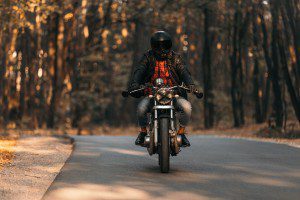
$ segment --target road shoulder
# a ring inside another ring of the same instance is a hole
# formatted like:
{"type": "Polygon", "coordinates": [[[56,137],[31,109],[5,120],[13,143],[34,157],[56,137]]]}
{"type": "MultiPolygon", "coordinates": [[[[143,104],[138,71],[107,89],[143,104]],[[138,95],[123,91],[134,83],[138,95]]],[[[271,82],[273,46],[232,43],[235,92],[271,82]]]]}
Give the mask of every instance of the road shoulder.
{"type": "Polygon", "coordinates": [[[192,135],[199,135],[215,137],[224,138],[235,139],[239,139],[255,141],[272,143],[283,144],[293,147],[298,148],[300,148],[300,138],[290,138],[292,139],[284,138],[273,138],[259,137],[255,135],[255,132],[242,132],[244,131],[238,132],[233,132],[235,133],[229,132],[231,133],[220,131],[211,131],[206,133],[200,132],[193,133],[192,135]]]}
{"type": "Polygon", "coordinates": [[[3,169],[0,173],[0,199],[12,200],[13,199],[25,199],[29,200],[34,199],[41,199],[69,157],[72,151],[71,139],[60,137],[42,137],[24,136],[19,139],[16,146],[14,148],[15,156],[11,164],[3,169]]]}

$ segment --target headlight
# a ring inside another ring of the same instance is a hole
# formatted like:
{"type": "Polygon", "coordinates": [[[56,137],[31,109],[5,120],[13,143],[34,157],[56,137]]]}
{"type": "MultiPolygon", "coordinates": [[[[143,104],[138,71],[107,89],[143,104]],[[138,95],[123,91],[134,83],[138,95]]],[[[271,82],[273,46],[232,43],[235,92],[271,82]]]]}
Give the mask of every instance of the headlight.
{"type": "Polygon", "coordinates": [[[158,90],[155,97],[158,102],[159,103],[164,105],[168,104],[172,101],[173,95],[172,91],[168,90],[164,88],[162,88],[158,90]]]}
{"type": "Polygon", "coordinates": [[[160,94],[156,94],[156,100],[159,101],[163,98],[160,94]]]}
{"type": "Polygon", "coordinates": [[[163,85],[164,84],[164,80],[161,78],[157,78],[155,81],[156,86],[158,86],[158,87],[163,85]]]}

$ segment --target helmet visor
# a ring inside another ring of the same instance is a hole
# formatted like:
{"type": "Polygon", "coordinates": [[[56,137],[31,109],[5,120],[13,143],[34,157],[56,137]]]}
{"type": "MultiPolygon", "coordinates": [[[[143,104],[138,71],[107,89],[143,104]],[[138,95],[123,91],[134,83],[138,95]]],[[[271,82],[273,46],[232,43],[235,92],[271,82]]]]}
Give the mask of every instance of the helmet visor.
{"type": "Polygon", "coordinates": [[[153,41],[151,47],[152,45],[152,49],[155,50],[161,51],[168,50],[172,47],[172,42],[170,40],[166,40],[164,41],[153,41]]]}

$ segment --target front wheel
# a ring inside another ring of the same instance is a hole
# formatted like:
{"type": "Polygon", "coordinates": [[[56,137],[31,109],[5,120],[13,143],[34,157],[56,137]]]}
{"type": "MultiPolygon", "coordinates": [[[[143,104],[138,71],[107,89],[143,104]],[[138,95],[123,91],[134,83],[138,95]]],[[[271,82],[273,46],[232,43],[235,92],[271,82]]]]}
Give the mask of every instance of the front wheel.
{"type": "Polygon", "coordinates": [[[170,151],[169,132],[169,119],[167,118],[161,118],[159,122],[159,160],[160,168],[162,173],[168,173],[169,171],[169,167],[170,151]]]}

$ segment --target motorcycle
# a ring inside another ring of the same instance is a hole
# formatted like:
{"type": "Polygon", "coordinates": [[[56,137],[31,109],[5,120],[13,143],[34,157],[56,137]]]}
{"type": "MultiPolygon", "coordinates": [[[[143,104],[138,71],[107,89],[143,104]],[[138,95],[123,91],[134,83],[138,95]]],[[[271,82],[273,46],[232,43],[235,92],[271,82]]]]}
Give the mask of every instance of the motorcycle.
{"type": "MultiPolygon", "coordinates": [[[[122,94],[123,97],[127,97],[130,95],[147,90],[151,90],[149,98],[153,100],[153,106],[152,111],[149,118],[149,131],[145,137],[144,142],[141,146],[146,147],[150,156],[158,153],[159,159],[159,163],[160,169],[162,173],[168,173],[170,168],[170,156],[176,156],[180,151],[182,144],[182,140],[181,135],[177,135],[177,122],[175,114],[174,101],[180,96],[175,92],[181,89],[190,92],[189,88],[185,87],[183,84],[179,86],[175,86],[169,87],[165,85],[163,79],[159,78],[155,80],[155,85],[148,84],[139,88],[139,89],[131,91],[123,91],[122,94]]],[[[197,98],[201,99],[203,97],[203,93],[195,90],[194,94],[197,98]]]]}

